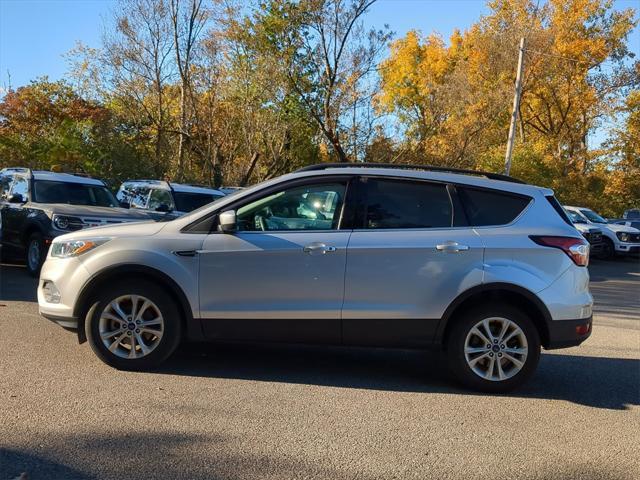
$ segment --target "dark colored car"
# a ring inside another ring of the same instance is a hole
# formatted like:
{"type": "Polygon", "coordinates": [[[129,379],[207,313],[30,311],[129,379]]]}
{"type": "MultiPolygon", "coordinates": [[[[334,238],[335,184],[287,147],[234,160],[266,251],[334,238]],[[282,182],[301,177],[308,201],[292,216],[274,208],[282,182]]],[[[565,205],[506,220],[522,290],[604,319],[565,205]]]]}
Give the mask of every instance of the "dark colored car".
{"type": "Polygon", "coordinates": [[[0,245],[2,245],[2,255],[6,257],[7,249],[25,259],[29,272],[35,277],[39,272],[52,239],[62,234],[90,227],[127,222],[151,220],[143,213],[120,208],[119,203],[111,192],[101,180],[76,175],[43,171],[35,171],[25,168],[7,168],[0,171],[0,245]]]}

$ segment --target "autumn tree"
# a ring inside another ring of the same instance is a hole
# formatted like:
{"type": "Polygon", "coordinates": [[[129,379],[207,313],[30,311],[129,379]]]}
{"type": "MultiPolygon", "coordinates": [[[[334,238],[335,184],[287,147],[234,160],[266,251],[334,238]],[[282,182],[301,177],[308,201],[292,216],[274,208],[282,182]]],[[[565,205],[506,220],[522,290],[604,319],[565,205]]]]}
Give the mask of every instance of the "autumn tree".
{"type": "Polygon", "coordinates": [[[137,146],[123,133],[127,128],[108,108],[94,101],[87,100],[78,95],[69,84],[59,81],[54,83],[44,77],[18,89],[7,92],[0,103],[0,157],[3,166],[13,165],[42,169],[56,167],[68,172],[81,172],[109,178],[148,173],[149,164],[137,158],[137,146]]]}
{"type": "Polygon", "coordinates": [[[607,0],[551,0],[538,8],[538,3],[528,0],[496,0],[489,3],[491,12],[462,34],[455,32],[447,44],[437,35],[423,36],[414,31],[393,44],[391,55],[381,66],[382,90],[377,99],[379,108],[394,113],[405,126],[408,140],[413,140],[427,161],[454,166],[482,166],[500,170],[507,133],[518,39],[523,35],[528,38],[525,62],[525,76],[520,110],[518,147],[523,153],[522,157],[546,167],[536,170],[552,172],[546,183],[578,173],[583,174],[596,166],[588,149],[587,138],[612,106],[622,98],[630,76],[626,61],[630,55],[625,41],[634,24],[632,10],[615,11],[607,0]],[[615,69],[603,68],[605,62],[616,64],[615,69]]]}
{"type": "MultiPolygon", "coordinates": [[[[349,161],[349,153],[345,147],[349,135],[357,134],[360,120],[367,120],[366,110],[370,105],[370,94],[378,60],[390,37],[388,30],[365,30],[361,19],[376,0],[303,0],[296,2],[289,0],[268,0],[253,16],[250,27],[255,35],[264,39],[264,47],[284,68],[291,87],[299,97],[308,117],[318,128],[340,162],[349,161]]],[[[358,142],[352,140],[351,144],[355,146],[358,142]]]]}

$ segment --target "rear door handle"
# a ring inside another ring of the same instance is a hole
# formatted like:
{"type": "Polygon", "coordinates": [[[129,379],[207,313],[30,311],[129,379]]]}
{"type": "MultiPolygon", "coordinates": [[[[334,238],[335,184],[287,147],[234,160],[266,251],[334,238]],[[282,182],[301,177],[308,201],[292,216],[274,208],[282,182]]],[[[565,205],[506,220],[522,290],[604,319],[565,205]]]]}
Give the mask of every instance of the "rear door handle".
{"type": "Polygon", "coordinates": [[[325,254],[330,252],[334,252],[338,249],[334,246],[328,246],[323,243],[313,243],[302,248],[305,253],[314,254],[325,254]]]}
{"type": "Polygon", "coordinates": [[[436,245],[436,250],[441,252],[448,253],[457,253],[463,251],[469,250],[469,246],[460,244],[454,241],[448,241],[444,243],[436,245]]]}

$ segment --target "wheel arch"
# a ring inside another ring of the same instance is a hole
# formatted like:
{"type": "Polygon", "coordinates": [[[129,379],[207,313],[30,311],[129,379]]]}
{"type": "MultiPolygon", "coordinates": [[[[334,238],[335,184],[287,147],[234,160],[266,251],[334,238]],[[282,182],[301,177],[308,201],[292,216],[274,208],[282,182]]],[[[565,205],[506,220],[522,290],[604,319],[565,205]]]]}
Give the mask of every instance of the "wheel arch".
{"type": "Polygon", "coordinates": [[[34,233],[40,233],[45,238],[45,232],[39,222],[32,220],[27,222],[26,222],[22,229],[20,233],[20,239],[23,244],[25,249],[27,248],[27,243],[30,236],[34,233]]]}
{"type": "Polygon", "coordinates": [[[195,319],[187,297],[181,287],[168,275],[154,268],[141,265],[125,264],[114,266],[99,272],[91,278],[82,289],[75,304],[73,315],[78,319],[78,337],[81,344],[86,340],[84,325],[87,315],[92,306],[92,297],[95,292],[115,279],[124,275],[127,279],[138,278],[155,283],[166,289],[169,294],[176,303],[181,316],[181,320],[186,333],[186,338],[193,340],[202,340],[203,336],[199,320],[195,319]]]}
{"type": "Polygon", "coordinates": [[[552,320],[549,310],[543,302],[531,291],[513,284],[496,282],[473,287],[460,294],[449,306],[444,313],[437,329],[435,342],[444,346],[458,315],[475,306],[492,302],[502,302],[522,309],[530,318],[538,331],[542,345],[546,348],[550,342],[549,324],[552,320]]]}

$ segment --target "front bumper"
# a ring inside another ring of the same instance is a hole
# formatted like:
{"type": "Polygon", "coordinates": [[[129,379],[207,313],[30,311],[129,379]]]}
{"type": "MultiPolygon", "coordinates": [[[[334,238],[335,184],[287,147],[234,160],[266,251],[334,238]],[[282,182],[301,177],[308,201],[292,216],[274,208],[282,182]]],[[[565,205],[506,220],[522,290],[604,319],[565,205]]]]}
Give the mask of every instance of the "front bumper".
{"type": "Polygon", "coordinates": [[[592,334],[592,316],[587,318],[571,320],[557,320],[548,322],[549,335],[549,339],[545,348],[548,349],[554,349],[565,348],[579,345],[587,339],[592,334]]]}
{"type": "Polygon", "coordinates": [[[62,317],[49,314],[45,313],[41,311],[40,313],[42,317],[53,322],[57,324],[63,328],[70,331],[77,332],[79,325],[78,318],[74,317],[62,317]]]}
{"type": "Polygon", "coordinates": [[[640,254],[640,244],[634,244],[620,243],[616,245],[616,252],[620,254],[624,254],[635,255],[640,254]]]}
{"type": "Polygon", "coordinates": [[[90,279],[90,275],[82,263],[76,258],[68,258],[64,259],[48,257],[42,267],[37,291],[39,311],[42,316],[55,322],[66,328],[73,329],[73,323],[77,324],[74,313],[74,309],[80,293],[83,287],[90,279]],[[57,302],[47,301],[43,287],[46,282],[52,282],[60,294],[57,302]]]}

